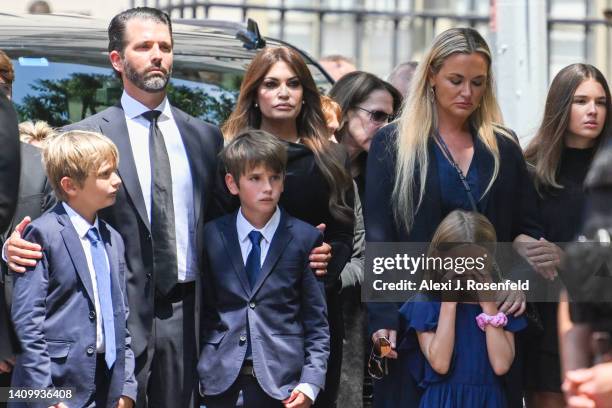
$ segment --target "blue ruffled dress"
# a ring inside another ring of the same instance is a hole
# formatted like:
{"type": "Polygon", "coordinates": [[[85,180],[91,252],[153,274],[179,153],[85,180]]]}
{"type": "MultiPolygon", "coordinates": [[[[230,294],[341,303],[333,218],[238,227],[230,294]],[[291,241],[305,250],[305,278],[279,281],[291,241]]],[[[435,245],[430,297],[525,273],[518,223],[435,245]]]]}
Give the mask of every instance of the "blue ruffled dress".
{"type": "MultiPolygon", "coordinates": [[[[410,372],[424,391],[419,407],[425,408],[507,408],[507,401],[501,379],[494,372],[488,358],[485,333],[478,328],[475,319],[482,311],[480,305],[461,303],[457,304],[455,342],[450,369],[446,375],[440,375],[433,370],[422,353],[415,332],[434,331],[437,327],[441,304],[418,295],[415,299],[404,304],[400,310],[406,332],[399,351],[406,353],[410,372]]],[[[508,316],[508,324],[504,329],[515,333],[525,328],[527,324],[526,319],[508,316]]]]}

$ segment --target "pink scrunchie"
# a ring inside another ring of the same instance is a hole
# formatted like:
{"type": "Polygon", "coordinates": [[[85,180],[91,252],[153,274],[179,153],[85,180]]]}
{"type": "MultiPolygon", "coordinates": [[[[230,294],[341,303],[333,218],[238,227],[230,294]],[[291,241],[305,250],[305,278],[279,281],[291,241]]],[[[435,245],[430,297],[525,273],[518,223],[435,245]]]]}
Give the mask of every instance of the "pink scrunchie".
{"type": "Polygon", "coordinates": [[[508,322],[508,317],[502,312],[500,312],[493,316],[483,313],[479,314],[476,318],[477,326],[483,331],[485,331],[486,325],[490,325],[494,327],[505,327],[508,322]]]}

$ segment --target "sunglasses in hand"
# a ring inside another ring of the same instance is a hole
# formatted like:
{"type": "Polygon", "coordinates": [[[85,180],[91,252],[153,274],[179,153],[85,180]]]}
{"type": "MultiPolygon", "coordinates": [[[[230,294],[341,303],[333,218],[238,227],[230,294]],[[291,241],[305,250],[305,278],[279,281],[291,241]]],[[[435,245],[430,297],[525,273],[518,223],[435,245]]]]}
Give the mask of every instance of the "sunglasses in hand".
{"type": "Polygon", "coordinates": [[[385,337],[379,337],[373,344],[368,363],[368,374],[375,379],[381,379],[388,374],[387,360],[386,358],[392,351],[390,340],[385,337]]]}

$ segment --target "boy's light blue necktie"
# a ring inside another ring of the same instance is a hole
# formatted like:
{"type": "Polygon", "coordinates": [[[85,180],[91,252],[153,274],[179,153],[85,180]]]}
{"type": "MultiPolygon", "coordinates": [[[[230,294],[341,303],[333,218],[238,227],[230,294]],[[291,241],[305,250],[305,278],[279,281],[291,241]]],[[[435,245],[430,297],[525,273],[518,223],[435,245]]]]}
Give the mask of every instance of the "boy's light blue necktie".
{"type": "Polygon", "coordinates": [[[97,229],[93,226],[86,234],[91,244],[91,252],[93,264],[96,276],[98,295],[102,317],[105,345],[105,360],[108,368],[111,369],[116,359],[116,350],[115,335],[114,318],[111,289],[110,271],[107,264],[104,244],[101,240],[97,229]]]}

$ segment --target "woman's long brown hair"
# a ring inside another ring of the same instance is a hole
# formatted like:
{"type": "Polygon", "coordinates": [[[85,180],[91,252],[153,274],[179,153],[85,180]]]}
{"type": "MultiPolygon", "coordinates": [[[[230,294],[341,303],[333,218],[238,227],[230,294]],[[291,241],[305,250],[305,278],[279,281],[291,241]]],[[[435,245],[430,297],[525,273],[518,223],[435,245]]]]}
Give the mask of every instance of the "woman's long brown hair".
{"type": "Polygon", "coordinates": [[[606,120],[601,133],[597,139],[597,147],[603,145],[602,141],[609,138],[609,134],[612,130],[611,124],[612,116],[610,91],[606,80],[602,73],[595,67],[589,64],[576,63],[565,67],[556,75],[551,84],[547,97],[542,122],[535,136],[527,147],[525,154],[527,162],[535,167],[535,187],[541,195],[546,188],[562,188],[557,179],[562,152],[565,145],[565,136],[568,130],[571,113],[572,103],[576,89],[587,79],[593,79],[601,84],[606,96],[606,120]]]}
{"type": "Polygon", "coordinates": [[[296,120],[296,127],[303,144],[313,152],[317,165],[328,184],[330,192],[329,205],[330,212],[336,219],[346,221],[352,219],[353,211],[346,201],[346,193],[352,186],[352,180],[345,168],[344,158],[340,153],[340,149],[334,149],[328,140],[326,124],[321,106],[320,95],[310,71],[299,53],[290,47],[266,47],[257,54],[250,64],[245,74],[241,87],[236,107],[222,127],[223,136],[227,140],[231,140],[242,131],[249,128],[259,129],[262,121],[261,111],[255,107],[257,91],[266,75],[274,64],[281,61],[286,63],[295,73],[303,88],[303,103],[299,114],[296,120]]]}

